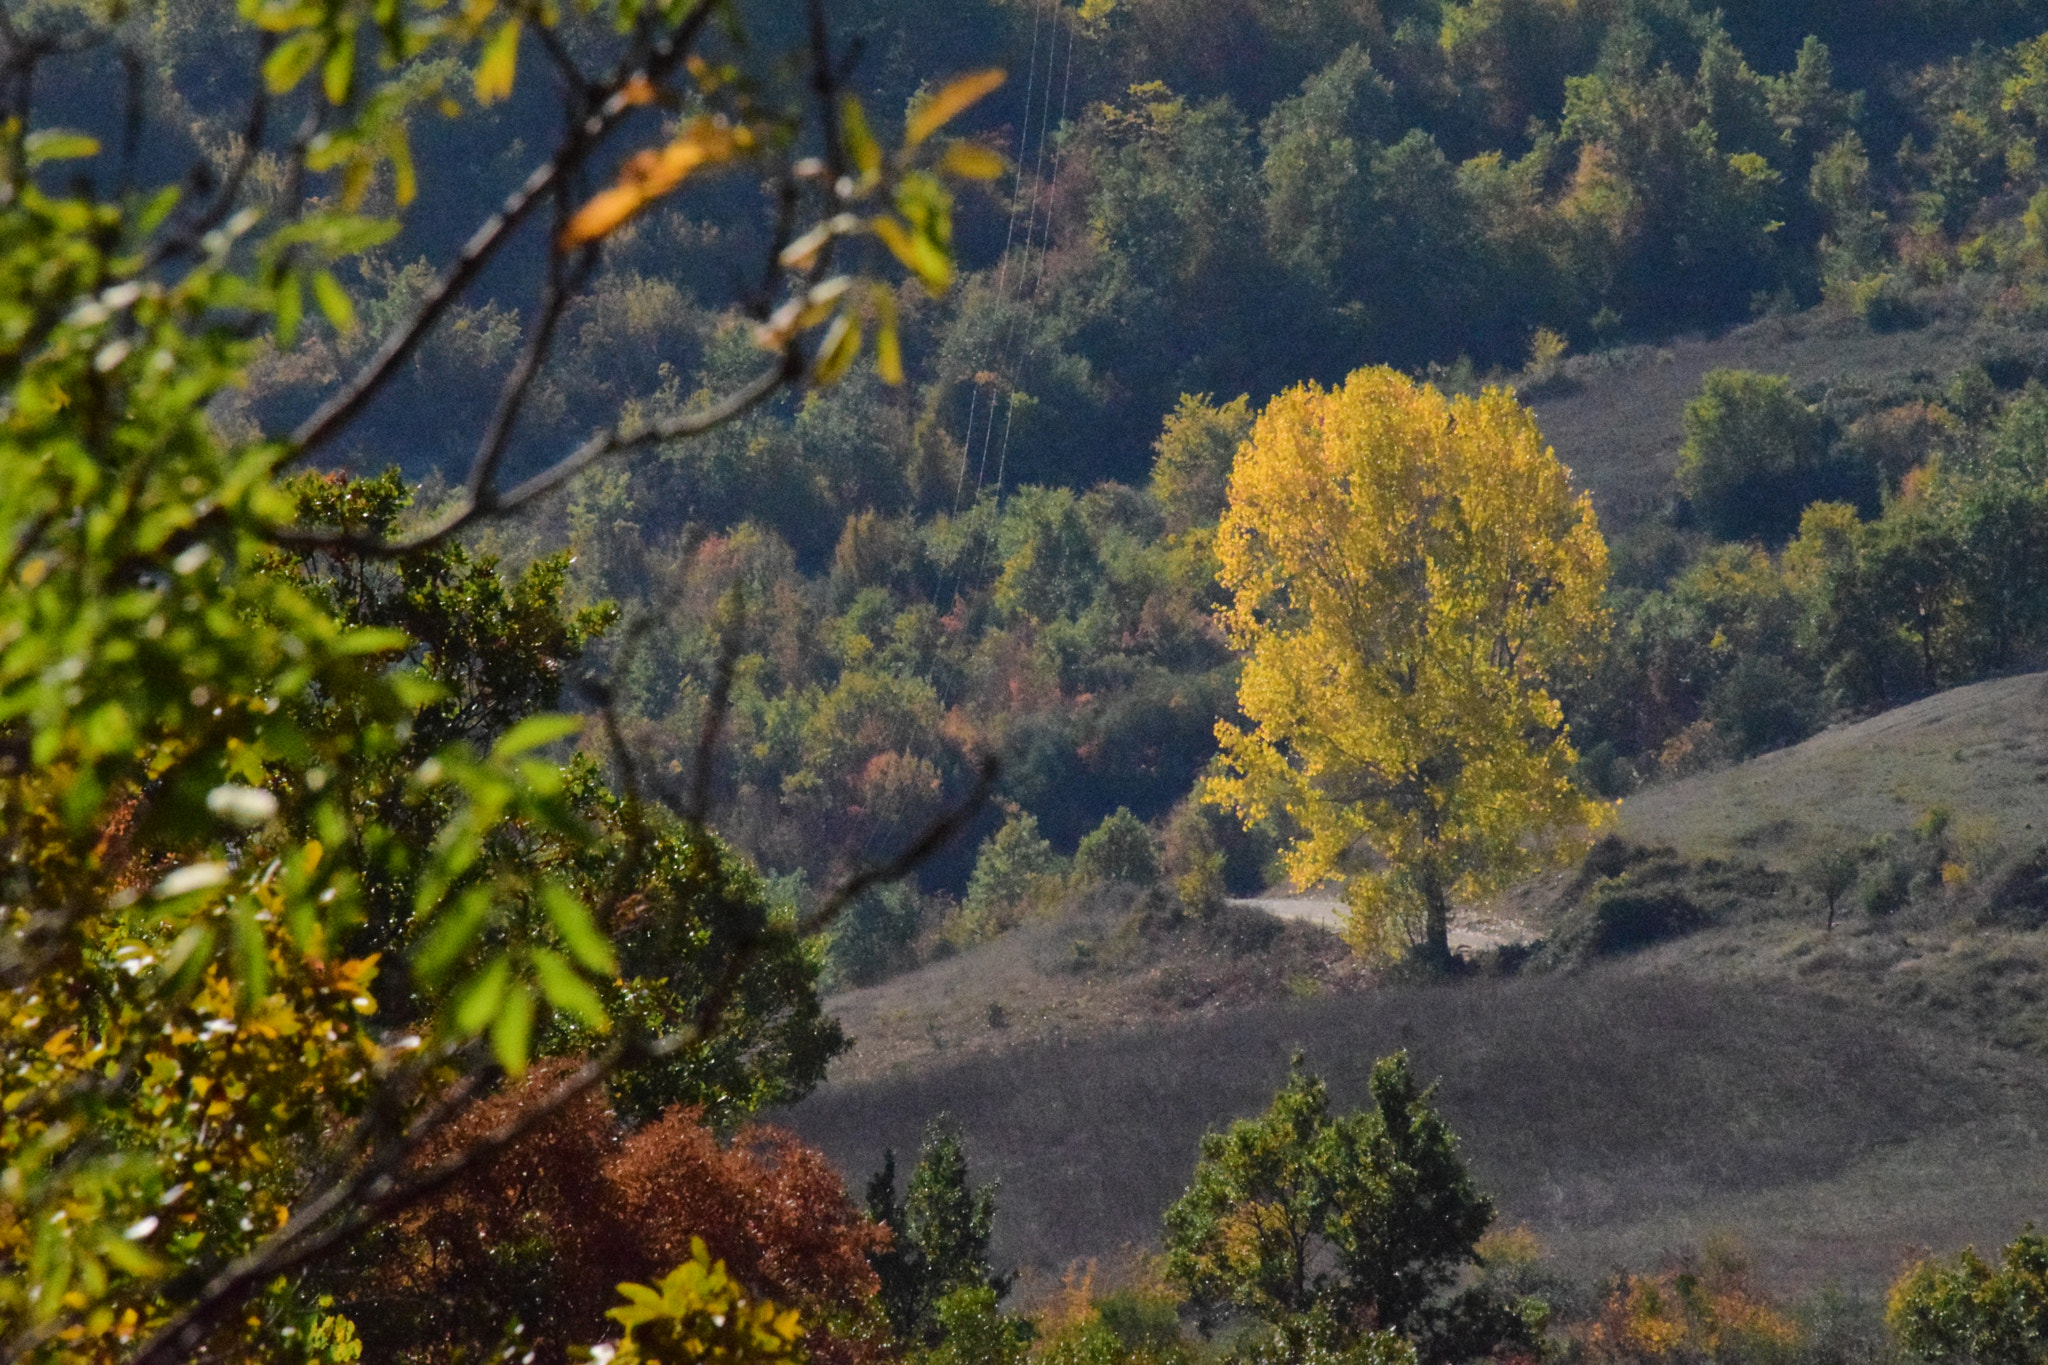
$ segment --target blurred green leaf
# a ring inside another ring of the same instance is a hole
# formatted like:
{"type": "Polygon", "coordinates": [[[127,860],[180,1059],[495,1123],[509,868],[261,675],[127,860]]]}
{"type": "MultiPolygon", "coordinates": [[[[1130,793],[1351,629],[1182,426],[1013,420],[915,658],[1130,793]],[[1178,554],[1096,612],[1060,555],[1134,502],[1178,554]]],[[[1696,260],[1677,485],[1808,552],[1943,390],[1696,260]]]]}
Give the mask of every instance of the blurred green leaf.
{"type": "Polygon", "coordinates": [[[535,1011],[535,1004],[531,988],[527,983],[520,981],[510,984],[491,1024],[490,1036],[493,1052],[499,1063],[508,1073],[516,1077],[524,1074],[528,1058],[535,1011]]]}
{"type": "Polygon", "coordinates": [[[43,129],[29,134],[24,138],[23,147],[28,163],[33,166],[59,160],[78,159],[96,156],[101,148],[97,139],[85,133],[58,129],[43,129]]]}
{"type": "Polygon", "coordinates": [[[503,761],[556,742],[580,732],[584,723],[581,717],[564,714],[545,714],[527,717],[511,728],[493,747],[492,757],[503,761]]]}
{"type": "Polygon", "coordinates": [[[454,996],[450,1018],[460,1036],[469,1037],[481,1032],[496,1019],[505,1002],[510,976],[510,959],[502,952],[495,955],[476,973],[463,983],[454,996]]]}
{"type": "Polygon", "coordinates": [[[608,975],[618,970],[611,943],[599,929],[580,897],[556,881],[550,880],[542,885],[541,896],[547,915],[571,955],[588,971],[608,975]]]}
{"type": "Polygon", "coordinates": [[[604,1028],[610,1018],[597,992],[566,958],[548,949],[534,949],[529,952],[542,991],[549,1004],[573,1015],[593,1029],[604,1028]]]}

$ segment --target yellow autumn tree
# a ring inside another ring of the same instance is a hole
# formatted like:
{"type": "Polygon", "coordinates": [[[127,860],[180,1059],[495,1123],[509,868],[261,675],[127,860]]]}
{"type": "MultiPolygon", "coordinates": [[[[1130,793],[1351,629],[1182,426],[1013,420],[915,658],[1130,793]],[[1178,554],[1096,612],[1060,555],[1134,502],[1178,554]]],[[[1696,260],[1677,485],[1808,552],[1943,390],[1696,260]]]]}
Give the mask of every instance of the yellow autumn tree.
{"type": "Polygon", "coordinates": [[[1554,691],[1561,678],[1588,664],[1608,625],[1602,599],[1609,562],[1593,509],[1510,391],[1453,399],[1384,367],[1359,371],[1333,391],[1309,383],[1269,403],[1237,456],[1217,543],[1223,585],[1235,595],[1221,621],[1244,661],[1238,700],[1246,724],[1220,723],[1221,760],[1205,795],[1252,824],[1283,813],[1298,833],[1284,855],[1297,885],[1348,872],[1351,938],[1361,949],[1382,950],[1419,939],[1432,961],[1447,962],[1450,908],[1571,853],[1611,811],[1573,786],[1575,756],[1554,691]]]}

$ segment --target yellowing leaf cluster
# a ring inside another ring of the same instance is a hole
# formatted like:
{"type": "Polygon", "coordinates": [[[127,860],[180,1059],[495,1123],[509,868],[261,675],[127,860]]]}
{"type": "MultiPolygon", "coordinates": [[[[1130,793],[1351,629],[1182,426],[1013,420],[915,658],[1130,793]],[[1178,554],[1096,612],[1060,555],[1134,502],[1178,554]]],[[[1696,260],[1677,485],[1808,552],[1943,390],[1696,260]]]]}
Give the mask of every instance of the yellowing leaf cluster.
{"type": "Polygon", "coordinates": [[[781,1308],[771,1300],[749,1298],[743,1287],[731,1278],[723,1261],[713,1261],[702,1238],[692,1237],[692,1256],[653,1287],[629,1283],[617,1286],[626,1303],[607,1314],[625,1328],[624,1341],[615,1347],[600,1347],[593,1357],[618,1365],[663,1365],[667,1362],[715,1362],[719,1365],[742,1365],[749,1362],[800,1361],[806,1357],[800,1345],[803,1334],[797,1310],[781,1308]]]}
{"type": "Polygon", "coordinates": [[[376,960],[310,961],[277,921],[282,899],[272,888],[257,888],[259,950],[267,961],[267,988],[255,995],[219,961],[204,968],[188,998],[170,1009],[153,997],[159,963],[175,950],[141,924],[137,934],[109,926],[95,963],[65,999],[27,988],[0,995],[0,1144],[9,1178],[0,1184],[0,1259],[30,1268],[28,1279],[0,1284],[0,1314],[13,1321],[42,1322],[68,1310],[71,1319],[56,1333],[68,1361],[118,1360],[162,1322],[169,1308],[156,1296],[161,1277],[182,1265],[238,1255],[286,1222],[303,1177],[298,1165],[310,1142],[367,1096],[386,1058],[365,1027],[376,960]],[[88,1144],[76,1146],[78,1114],[53,1107],[56,1097],[100,1091],[88,1144]]]}
{"type": "Polygon", "coordinates": [[[1218,724],[1223,762],[1206,795],[1254,822],[1285,812],[1303,832],[1286,854],[1290,873],[1302,884],[1348,873],[1354,936],[1366,947],[1386,947],[1421,933],[1442,953],[1449,902],[1485,894],[1565,848],[1608,813],[1572,785],[1574,754],[1553,689],[1558,679],[1587,662],[1606,629],[1607,552],[1592,507],[1509,391],[1453,399],[1383,367],[1359,371],[1333,391],[1306,384],[1272,400],[1238,453],[1217,541],[1222,583],[1234,596],[1221,621],[1245,661],[1238,700],[1248,725],[1218,724]]]}
{"type": "Polygon", "coordinates": [[[639,151],[624,164],[614,185],[597,193],[573,215],[561,233],[560,244],[565,251],[597,240],[617,229],[651,202],[672,192],[690,175],[703,168],[728,162],[756,146],[755,133],[744,125],[734,125],[713,116],[701,116],[689,122],[680,134],[661,148],[639,151]]]}

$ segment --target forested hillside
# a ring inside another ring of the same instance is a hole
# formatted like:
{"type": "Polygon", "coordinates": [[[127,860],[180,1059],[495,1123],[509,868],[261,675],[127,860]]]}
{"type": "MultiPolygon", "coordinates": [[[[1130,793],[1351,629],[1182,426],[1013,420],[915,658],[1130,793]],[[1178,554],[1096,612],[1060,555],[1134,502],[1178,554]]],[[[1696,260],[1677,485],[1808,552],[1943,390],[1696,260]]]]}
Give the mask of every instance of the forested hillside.
{"type": "MultiPolygon", "coordinates": [[[[847,15],[867,41],[853,74],[884,106],[975,51],[1004,55],[1013,78],[975,114],[1017,172],[961,206],[962,279],[942,301],[901,292],[909,382],[891,388],[864,366],[832,388],[768,405],[722,432],[586,478],[533,522],[492,532],[483,544],[513,564],[572,547],[571,596],[622,603],[640,624],[592,646],[649,754],[686,767],[725,640],[736,676],[716,792],[724,828],[769,869],[818,880],[909,831],[966,788],[973,752],[1003,754],[1002,792],[1063,852],[1119,806],[1161,821],[1189,791],[1231,706],[1232,664],[1207,616],[1216,601],[1209,541],[1233,453],[1259,403],[1288,384],[1390,362],[1462,387],[1505,372],[1536,396],[1598,381],[1598,352],[1818,306],[1851,330],[1894,332],[1958,312],[2024,337],[2048,297],[2038,160],[2048,61],[2025,6],[1695,7],[1675,1],[1169,5],[1128,2],[1072,10],[1018,2],[847,15]]],[[[2040,540],[2038,497],[1994,470],[2039,471],[2033,349],[1990,358],[1932,347],[1913,378],[1857,392],[1741,393],[1763,407],[1735,437],[1779,470],[1724,469],[1770,517],[1720,506],[1704,483],[1629,501],[1618,544],[1615,648],[1598,679],[1566,700],[1594,788],[1619,796],[1638,778],[1788,743],[1828,720],[2036,659],[2039,593],[2009,551],[2040,540]],[[1830,522],[1774,561],[1813,499],[1848,502],[1870,523],[1869,560],[1830,522]],[[1909,564],[1940,564],[1933,587],[1878,584],[1909,564]]],[[[564,320],[510,460],[539,459],[618,410],[673,413],[740,374],[752,347],[720,299],[752,242],[715,187],[652,212],[620,237],[564,320]]],[[[439,441],[480,421],[531,320],[487,292],[462,306],[350,435],[353,467],[426,477],[425,504],[467,452],[439,441]]],[[[410,255],[439,232],[429,211],[346,278],[363,325],[265,358],[223,420],[284,421],[374,343],[426,281],[410,255]]],[[[428,120],[418,130],[423,163],[450,166],[441,213],[484,195],[490,174],[428,120]]],[[[1262,843],[1205,817],[1240,889],[1268,875],[1262,843]]],[[[969,865],[959,854],[927,871],[926,886],[962,891],[969,865]]],[[[516,126],[546,94],[538,83],[488,119],[516,126]]],[[[900,932],[947,914],[941,904],[891,911],[900,932]]]]}

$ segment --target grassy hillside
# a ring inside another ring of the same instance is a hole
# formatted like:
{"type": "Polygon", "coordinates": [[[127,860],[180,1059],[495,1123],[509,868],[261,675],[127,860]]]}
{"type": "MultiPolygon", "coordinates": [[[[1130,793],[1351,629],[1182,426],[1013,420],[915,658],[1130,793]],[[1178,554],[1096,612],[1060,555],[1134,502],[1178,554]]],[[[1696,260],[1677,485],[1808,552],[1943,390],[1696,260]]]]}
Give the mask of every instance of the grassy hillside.
{"type": "Polygon", "coordinates": [[[1030,1046],[1055,1046],[1117,1030],[1154,1027],[1188,1016],[1213,1016],[1274,1000],[1363,988],[1371,978],[1333,933],[1310,924],[1283,922],[1254,910],[1228,909],[1204,923],[1186,920],[1175,926],[1146,925],[1143,915],[1100,904],[1050,921],[1037,921],[912,973],[828,999],[827,1006],[853,1039],[853,1050],[834,1063],[833,1076],[841,1082],[858,1082],[1030,1046]]]}
{"type": "Polygon", "coordinates": [[[1201,1131],[1265,1106],[1294,1048],[1304,1048],[1343,1104],[1360,1103],[1374,1057],[1406,1046],[1424,1074],[1443,1077],[1442,1101],[1483,1184],[1498,1195],[1505,1218],[1533,1226],[1566,1270],[1589,1276],[1616,1264],[1644,1264],[1724,1230],[1747,1241],[1766,1272],[1807,1287],[1831,1279],[1858,1290],[1878,1289],[1913,1250],[2004,1238],[2026,1217],[2048,1214],[2048,1065],[1762,986],[1712,983],[1622,962],[1582,973],[1277,1003],[1159,1028],[975,1057],[896,1077],[832,1084],[782,1118],[858,1178],[877,1166],[883,1146],[912,1148],[927,1117],[949,1111],[966,1129],[977,1170],[1002,1180],[997,1250],[1004,1259],[1045,1270],[1156,1238],[1159,1213],[1185,1185],[1201,1131]]]}
{"type": "Polygon", "coordinates": [[[1772,317],[1713,336],[1681,338],[1663,346],[1636,346],[1567,359],[1547,382],[1523,384],[1545,434],[1581,484],[1591,489],[1609,530],[1624,530],[1661,510],[1675,491],[1672,477],[1683,440],[1682,415],[1709,370],[1725,367],[1788,375],[1810,400],[1845,422],[1872,408],[1938,392],[1956,371],[1979,364],[2006,387],[2048,373],[2048,335],[1987,316],[1980,289],[1965,286],[1921,296],[1924,325],[1907,330],[1877,331],[1845,311],[1822,308],[1792,316],[1772,317]]]}
{"type": "Polygon", "coordinates": [[[1736,766],[1650,788],[1623,803],[1620,832],[1639,842],[1670,845],[1691,856],[1752,857],[1788,869],[1824,840],[1860,840],[1910,827],[1932,807],[1949,809],[1968,861],[1984,866],[2048,841],[2048,674],[2031,674],[1960,687],[1851,725],[1836,726],[1806,741],[1736,766]]]}

